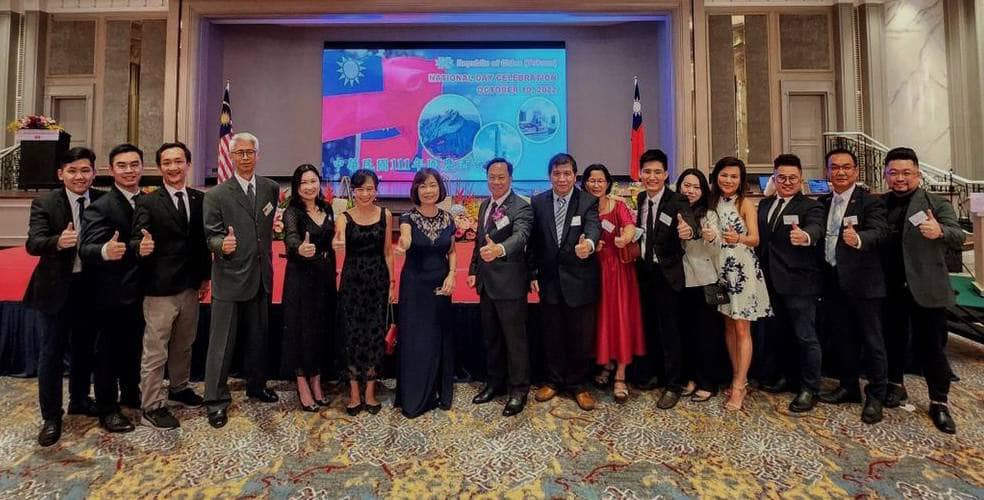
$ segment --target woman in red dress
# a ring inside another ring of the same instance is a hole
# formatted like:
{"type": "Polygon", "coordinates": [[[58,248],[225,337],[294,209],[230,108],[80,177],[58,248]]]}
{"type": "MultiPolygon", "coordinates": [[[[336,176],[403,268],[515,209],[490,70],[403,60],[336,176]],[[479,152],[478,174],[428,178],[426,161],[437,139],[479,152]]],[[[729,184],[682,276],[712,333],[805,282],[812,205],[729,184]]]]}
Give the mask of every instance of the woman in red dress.
{"type": "Polygon", "coordinates": [[[635,233],[634,216],[624,202],[609,196],[612,186],[612,178],[606,167],[600,164],[592,164],[582,174],[582,189],[599,198],[599,217],[602,228],[602,237],[597,246],[597,250],[602,268],[596,347],[596,362],[604,367],[596,379],[599,384],[607,385],[609,378],[614,370],[613,396],[616,402],[624,403],[629,395],[625,381],[626,366],[632,362],[634,356],[645,355],[645,350],[637,279],[633,262],[623,263],[620,259],[620,250],[634,240],[635,233]]]}

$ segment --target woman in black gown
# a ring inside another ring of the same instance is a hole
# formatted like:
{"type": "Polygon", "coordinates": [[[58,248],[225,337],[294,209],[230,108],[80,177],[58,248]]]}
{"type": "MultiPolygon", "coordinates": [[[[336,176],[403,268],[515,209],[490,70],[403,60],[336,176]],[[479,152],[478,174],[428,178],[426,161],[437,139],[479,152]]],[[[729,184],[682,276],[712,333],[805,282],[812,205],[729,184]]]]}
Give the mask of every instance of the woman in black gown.
{"type": "Polygon", "coordinates": [[[292,175],[290,203],[283,215],[285,248],[288,252],[283,294],[284,316],[284,350],[295,373],[300,404],[305,411],[317,411],[320,405],[327,407],[328,403],[321,386],[320,373],[329,352],[336,298],[336,276],[335,255],[331,245],[335,225],[332,211],[321,195],[321,179],[317,169],[308,163],[298,167],[292,175]]]}
{"type": "Polygon", "coordinates": [[[413,180],[410,196],[416,207],[400,217],[400,239],[394,251],[406,254],[400,282],[400,311],[398,352],[399,364],[395,406],[400,406],[405,417],[414,418],[438,406],[449,410],[453,399],[453,340],[451,328],[451,294],[454,290],[456,261],[454,240],[455,228],[451,214],[435,206],[446,197],[446,189],[439,173],[429,167],[417,172],[413,180]]]}
{"type": "Polygon", "coordinates": [[[387,305],[394,295],[393,251],[389,239],[392,230],[391,213],[375,204],[378,176],[371,170],[361,169],[353,173],[350,184],[354,195],[355,206],[345,212],[343,217],[338,220],[332,246],[337,250],[345,249],[345,254],[339,291],[339,311],[346,371],[350,382],[350,399],[346,406],[347,414],[355,416],[363,409],[372,414],[378,413],[382,407],[375,396],[375,383],[379,373],[384,352],[384,341],[387,305]],[[364,400],[361,386],[365,385],[364,400]]]}

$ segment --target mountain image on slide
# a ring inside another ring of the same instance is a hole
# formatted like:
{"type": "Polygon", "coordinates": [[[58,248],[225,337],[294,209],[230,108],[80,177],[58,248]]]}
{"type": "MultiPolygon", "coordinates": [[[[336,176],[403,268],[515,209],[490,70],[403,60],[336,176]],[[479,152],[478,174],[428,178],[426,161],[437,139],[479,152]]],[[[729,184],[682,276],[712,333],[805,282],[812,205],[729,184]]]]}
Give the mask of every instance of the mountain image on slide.
{"type": "Polygon", "coordinates": [[[420,133],[423,144],[432,155],[444,159],[458,159],[467,155],[471,150],[474,139],[480,127],[480,123],[461,114],[456,109],[450,108],[439,114],[422,119],[420,123],[420,133]]]}

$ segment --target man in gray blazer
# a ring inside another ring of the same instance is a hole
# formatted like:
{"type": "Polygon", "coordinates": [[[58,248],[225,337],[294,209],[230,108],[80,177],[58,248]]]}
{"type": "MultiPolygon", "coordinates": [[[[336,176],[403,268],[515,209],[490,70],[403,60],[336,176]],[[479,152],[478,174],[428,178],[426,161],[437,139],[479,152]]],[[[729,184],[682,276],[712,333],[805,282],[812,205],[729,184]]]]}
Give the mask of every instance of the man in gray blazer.
{"type": "Polygon", "coordinates": [[[889,233],[886,243],[881,246],[888,296],[886,302],[885,341],[888,358],[889,384],[885,407],[897,407],[908,397],[902,382],[910,328],[914,347],[927,383],[930,400],[929,414],[935,426],[942,432],[954,434],[956,427],[947,406],[951,372],[944,349],[948,335],[945,308],[956,303],[945,263],[946,249],[960,249],[965,237],[950,203],[920,187],[921,176],[917,155],[910,148],[896,148],[886,153],[884,175],[891,192],[884,195],[889,233]]]}
{"type": "Polygon", "coordinates": [[[238,133],[231,139],[230,152],[236,171],[233,177],[208,191],[204,200],[203,214],[207,244],[214,257],[212,269],[212,307],[205,379],[205,398],[210,426],[221,429],[227,422],[226,410],[231,401],[227,380],[239,333],[245,336],[245,371],[248,377],[247,396],[265,402],[278,402],[277,394],[266,387],[268,317],[273,275],[271,256],[272,227],[279,193],[278,183],[254,174],[259,152],[259,140],[250,133],[238,133]]]}
{"type": "Polygon", "coordinates": [[[473,399],[474,404],[483,404],[506,392],[508,386],[510,397],[502,412],[504,416],[516,415],[525,407],[529,385],[529,368],[528,341],[526,332],[528,277],[526,246],[533,221],[533,214],[530,204],[511,190],[513,165],[503,158],[494,158],[485,165],[490,197],[481,204],[479,212],[479,227],[469,269],[468,286],[477,289],[480,299],[483,338],[486,350],[487,374],[485,387],[473,399]]]}

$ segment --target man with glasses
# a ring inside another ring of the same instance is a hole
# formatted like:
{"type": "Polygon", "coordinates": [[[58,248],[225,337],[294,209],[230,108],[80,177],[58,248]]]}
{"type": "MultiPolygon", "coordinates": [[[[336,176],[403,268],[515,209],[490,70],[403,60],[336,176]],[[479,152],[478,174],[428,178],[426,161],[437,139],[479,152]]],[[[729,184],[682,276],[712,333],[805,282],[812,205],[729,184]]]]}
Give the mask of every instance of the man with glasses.
{"type": "Polygon", "coordinates": [[[212,189],[205,195],[203,208],[205,230],[208,246],[214,256],[212,268],[212,307],[205,379],[205,397],[210,425],[219,429],[228,423],[227,409],[231,401],[227,380],[237,341],[237,334],[244,335],[245,349],[244,371],[248,374],[247,396],[268,403],[279,401],[277,394],[266,386],[266,373],[268,341],[268,311],[272,290],[272,262],[271,258],[272,228],[280,189],[275,181],[255,175],[260,141],[250,133],[237,133],[231,140],[230,151],[236,172],[231,178],[212,189]]]}
{"type": "Polygon", "coordinates": [[[821,349],[815,327],[817,301],[821,291],[820,271],[814,246],[823,241],[823,209],[818,202],[802,194],[802,168],[800,159],[796,155],[782,154],[775,158],[773,178],[776,186],[776,195],[765,198],[758,204],[758,221],[760,240],[757,252],[769,292],[769,298],[776,316],[766,321],[764,345],[755,351],[763,354],[763,367],[760,379],[764,390],[777,393],[789,390],[797,394],[788,407],[791,412],[806,412],[813,409],[820,389],[821,349]]]}
{"type": "Polygon", "coordinates": [[[888,362],[888,388],[884,406],[891,408],[899,406],[908,397],[902,380],[911,332],[913,348],[926,381],[930,399],[929,414],[935,426],[942,432],[952,434],[957,430],[947,404],[951,373],[944,348],[948,336],[945,307],[954,305],[955,300],[945,262],[947,249],[960,249],[966,238],[950,203],[920,187],[921,177],[918,158],[912,149],[901,147],[887,152],[884,162],[885,181],[891,191],[883,196],[887,210],[888,235],[881,249],[887,289],[885,313],[885,339],[888,362]]]}
{"type": "Polygon", "coordinates": [[[840,384],[836,389],[819,395],[822,402],[830,404],[862,403],[858,377],[863,363],[868,382],[861,420],[868,424],[877,423],[883,419],[882,402],[885,396],[887,371],[885,349],[882,333],[881,309],[885,291],[884,275],[877,250],[886,234],[885,209],[882,201],[857,184],[859,172],[856,156],[846,149],[834,149],[826,154],[827,173],[833,192],[820,198],[826,214],[826,228],[821,265],[824,270],[824,316],[832,353],[837,360],[840,384]],[[862,364],[862,344],[864,356],[862,364]]]}

